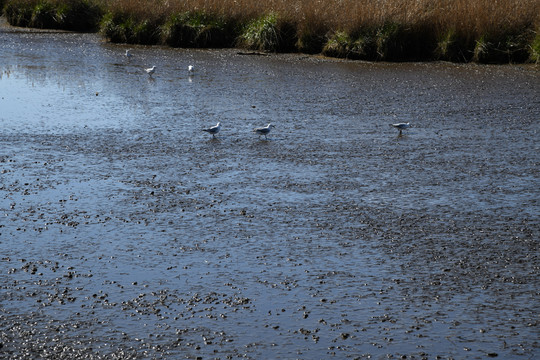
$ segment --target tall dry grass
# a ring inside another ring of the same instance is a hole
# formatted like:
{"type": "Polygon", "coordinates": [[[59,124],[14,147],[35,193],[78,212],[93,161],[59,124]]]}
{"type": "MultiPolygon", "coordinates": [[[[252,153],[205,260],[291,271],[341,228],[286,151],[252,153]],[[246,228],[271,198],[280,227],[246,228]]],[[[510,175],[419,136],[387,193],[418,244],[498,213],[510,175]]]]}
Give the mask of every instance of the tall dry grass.
{"type": "MultiPolygon", "coordinates": [[[[218,28],[232,33],[227,38],[246,39],[246,33],[254,34],[256,25],[264,32],[277,36],[267,44],[275,44],[276,40],[288,44],[283,47],[271,45],[275,51],[290,50],[290,44],[294,43],[297,51],[320,52],[326,49],[340,56],[353,56],[389,60],[414,58],[416,53],[420,58],[431,57],[460,61],[490,61],[486,54],[496,54],[502,58],[514,59],[523,57],[525,52],[530,51],[540,28],[540,0],[268,0],[264,1],[254,0],[83,0],[98,4],[106,15],[105,35],[112,39],[116,30],[124,33],[113,41],[135,42],[140,41],[175,43],[182,46],[182,42],[166,39],[165,33],[186,34],[178,30],[181,26],[193,27],[192,32],[196,33],[209,25],[204,21],[219,22],[218,28]],[[188,16],[178,14],[195,14],[196,19],[189,20],[188,16]],[[176,28],[166,30],[167,24],[173,24],[176,28]]],[[[19,2],[24,3],[69,2],[75,0],[0,0],[8,3],[19,2]]],[[[226,46],[253,43],[249,41],[222,44],[226,46]]],[[[248,45],[264,48],[264,43],[257,45],[248,45]]]]}
{"type": "Polygon", "coordinates": [[[252,0],[156,0],[102,0],[108,8],[114,11],[128,11],[138,16],[150,16],[155,17],[166,16],[172,12],[201,11],[221,14],[231,18],[244,19],[253,18],[265,13],[274,12],[286,20],[295,22],[299,28],[313,26],[350,31],[368,26],[378,26],[388,22],[396,22],[407,25],[422,24],[429,24],[441,29],[455,28],[461,32],[477,35],[481,33],[497,31],[507,28],[538,22],[540,17],[540,0],[268,0],[264,1],[252,0]]]}

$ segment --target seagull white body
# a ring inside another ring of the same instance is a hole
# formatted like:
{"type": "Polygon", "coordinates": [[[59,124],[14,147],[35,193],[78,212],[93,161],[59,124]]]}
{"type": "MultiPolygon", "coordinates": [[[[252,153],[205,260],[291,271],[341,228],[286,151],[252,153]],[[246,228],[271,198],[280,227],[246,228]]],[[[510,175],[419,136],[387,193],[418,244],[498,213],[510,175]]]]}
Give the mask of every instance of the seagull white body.
{"type": "Polygon", "coordinates": [[[213,135],[214,138],[216,134],[220,132],[221,128],[221,123],[219,122],[218,121],[217,125],[213,126],[209,128],[203,129],[203,131],[207,132],[213,135]]]}
{"type": "Polygon", "coordinates": [[[129,50],[126,50],[125,55],[128,59],[131,59],[133,55],[131,53],[131,49],[127,49],[129,50]]]}
{"type": "Polygon", "coordinates": [[[274,127],[274,125],[270,123],[266,127],[262,127],[254,129],[254,132],[258,134],[259,135],[264,135],[266,140],[268,134],[270,133],[272,127],[274,127]]]}
{"type": "Polygon", "coordinates": [[[188,71],[191,73],[193,73],[195,70],[193,65],[189,65],[188,67],[188,71]]]}
{"type": "Polygon", "coordinates": [[[146,71],[148,75],[152,76],[152,75],[155,71],[156,70],[156,66],[151,67],[153,68],[148,68],[144,70],[146,71]]]}
{"type": "Polygon", "coordinates": [[[400,123],[390,124],[390,125],[399,130],[399,134],[402,135],[402,130],[406,129],[410,127],[410,123],[408,122],[406,123],[400,123]]]}

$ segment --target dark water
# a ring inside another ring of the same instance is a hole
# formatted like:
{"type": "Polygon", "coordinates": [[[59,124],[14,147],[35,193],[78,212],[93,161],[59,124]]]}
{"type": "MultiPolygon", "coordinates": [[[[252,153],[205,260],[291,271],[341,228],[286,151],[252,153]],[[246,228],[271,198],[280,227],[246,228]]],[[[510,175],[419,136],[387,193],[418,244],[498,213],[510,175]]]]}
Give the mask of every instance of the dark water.
{"type": "Polygon", "coordinates": [[[244,56],[233,50],[185,50],[154,47],[134,47],[131,62],[122,55],[128,47],[106,44],[96,35],[16,31],[3,27],[0,36],[0,358],[180,358],[325,359],[406,357],[423,358],[538,358],[540,354],[539,164],[540,72],[533,66],[485,66],[438,63],[378,64],[329,60],[299,55],[244,56]],[[251,129],[273,122],[276,126],[267,140],[259,138],[251,129]],[[200,130],[221,121],[223,129],[216,139],[200,130]],[[388,123],[403,121],[413,125],[402,137],[388,123]],[[142,69],[154,65],[158,68],[151,80],[142,69]],[[190,63],[198,70],[191,77],[186,70],[190,63]]]}

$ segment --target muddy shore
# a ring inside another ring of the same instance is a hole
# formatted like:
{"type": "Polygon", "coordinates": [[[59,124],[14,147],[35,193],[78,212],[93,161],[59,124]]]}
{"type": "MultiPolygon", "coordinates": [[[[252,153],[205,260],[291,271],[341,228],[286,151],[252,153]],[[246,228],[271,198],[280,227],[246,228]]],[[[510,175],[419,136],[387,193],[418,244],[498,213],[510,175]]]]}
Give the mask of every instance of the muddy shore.
{"type": "Polygon", "coordinates": [[[104,43],[97,35],[60,32],[15,32],[0,26],[0,358],[11,359],[211,359],[252,359],[471,358],[532,359],[540,356],[539,327],[539,186],[540,74],[535,66],[485,66],[438,63],[382,64],[341,61],[295,55],[241,56],[234,50],[186,50],[157,47],[134,47],[132,61],[122,55],[128,47],[104,43]],[[266,141],[251,130],[271,122],[277,125],[266,141]],[[413,126],[400,138],[389,123],[409,120],[413,126]],[[200,129],[221,121],[224,130],[214,139],[200,129]],[[142,69],[154,64],[159,69],[151,79],[142,69]],[[196,66],[195,75],[186,73],[188,63],[196,66]]]}

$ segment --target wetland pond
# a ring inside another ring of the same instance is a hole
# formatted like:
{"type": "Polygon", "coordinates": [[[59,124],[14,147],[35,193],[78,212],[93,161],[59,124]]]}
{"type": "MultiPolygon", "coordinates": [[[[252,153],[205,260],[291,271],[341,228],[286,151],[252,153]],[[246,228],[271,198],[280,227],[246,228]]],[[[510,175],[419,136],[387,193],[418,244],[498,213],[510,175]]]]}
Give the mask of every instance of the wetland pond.
{"type": "Polygon", "coordinates": [[[134,46],[130,61],[124,56],[127,46],[106,43],[97,35],[15,29],[4,25],[0,29],[0,358],[219,359],[485,358],[490,357],[526,359],[539,358],[540,261],[539,254],[540,73],[534,65],[488,66],[441,63],[362,63],[299,55],[242,56],[235,50],[195,50],[134,46]],[[276,124],[267,140],[253,133],[253,127],[276,124]],[[215,139],[200,129],[222,122],[222,130],[215,139]],[[401,138],[390,123],[411,122],[401,138]],[[151,79],[143,70],[154,64],[158,68],[151,79]],[[195,65],[196,73],[188,74],[187,65],[195,65]]]}

